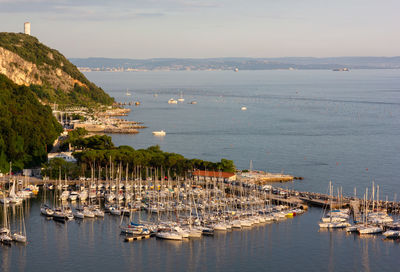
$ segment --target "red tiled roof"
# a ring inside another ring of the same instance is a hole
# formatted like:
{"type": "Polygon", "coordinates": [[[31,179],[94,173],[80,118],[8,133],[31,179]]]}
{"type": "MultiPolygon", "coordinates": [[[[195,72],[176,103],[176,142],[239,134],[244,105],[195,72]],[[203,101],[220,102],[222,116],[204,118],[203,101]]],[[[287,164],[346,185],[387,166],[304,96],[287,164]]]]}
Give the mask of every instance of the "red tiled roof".
{"type": "Polygon", "coordinates": [[[215,177],[220,178],[229,178],[235,175],[234,173],[223,172],[211,171],[197,170],[193,172],[193,175],[196,176],[215,177]]]}

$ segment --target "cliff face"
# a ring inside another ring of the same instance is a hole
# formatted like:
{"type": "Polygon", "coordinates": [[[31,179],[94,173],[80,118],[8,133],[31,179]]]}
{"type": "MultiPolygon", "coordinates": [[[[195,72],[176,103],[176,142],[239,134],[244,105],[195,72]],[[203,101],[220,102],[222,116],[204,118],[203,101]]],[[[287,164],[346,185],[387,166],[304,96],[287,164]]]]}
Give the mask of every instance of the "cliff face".
{"type": "MultiPolygon", "coordinates": [[[[74,79],[59,68],[53,69],[49,64],[45,64],[39,69],[36,64],[30,62],[25,60],[18,55],[4,48],[0,47],[0,72],[6,76],[18,85],[24,85],[28,86],[32,84],[39,85],[46,83],[53,87],[53,88],[62,90],[66,92],[73,90],[75,83],[81,86],[87,86],[78,80],[74,79]]],[[[49,58],[53,55],[49,54],[49,58]]]]}
{"type": "Polygon", "coordinates": [[[0,33],[0,73],[5,75],[15,83],[19,85],[39,85],[40,87],[34,89],[39,98],[45,101],[66,104],[77,104],[86,105],[98,103],[108,105],[115,101],[110,97],[100,88],[91,82],[71,63],[60,53],[56,50],[50,48],[39,42],[37,38],[28,35],[17,33],[3,33],[0,33]]]}
{"type": "Polygon", "coordinates": [[[10,51],[0,47],[0,72],[6,76],[10,79],[15,83],[19,85],[24,85],[28,86],[34,84],[41,85],[42,83],[39,77],[39,71],[36,65],[30,62],[28,62],[23,59],[16,54],[10,51]]]}

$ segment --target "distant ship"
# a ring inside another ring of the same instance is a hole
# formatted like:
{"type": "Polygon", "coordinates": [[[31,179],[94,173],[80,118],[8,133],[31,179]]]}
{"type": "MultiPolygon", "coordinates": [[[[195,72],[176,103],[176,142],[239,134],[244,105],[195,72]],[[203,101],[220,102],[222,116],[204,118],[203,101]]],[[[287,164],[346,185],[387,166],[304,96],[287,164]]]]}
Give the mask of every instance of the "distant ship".
{"type": "Polygon", "coordinates": [[[190,104],[197,104],[197,101],[191,101],[190,104]]]}
{"type": "Polygon", "coordinates": [[[243,106],[241,108],[242,111],[246,111],[247,109],[247,107],[243,106]]]}
{"type": "Polygon", "coordinates": [[[166,134],[166,132],[162,130],[160,131],[153,131],[152,134],[156,136],[165,136],[166,134]]]}
{"type": "Polygon", "coordinates": [[[349,68],[336,68],[334,69],[332,70],[334,71],[349,71],[349,68]]]}
{"type": "Polygon", "coordinates": [[[234,72],[238,72],[239,70],[240,69],[236,68],[235,67],[234,72]]]}
{"type": "Polygon", "coordinates": [[[178,102],[178,101],[172,98],[169,100],[168,99],[168,104],[177,104],[178,102]]]}

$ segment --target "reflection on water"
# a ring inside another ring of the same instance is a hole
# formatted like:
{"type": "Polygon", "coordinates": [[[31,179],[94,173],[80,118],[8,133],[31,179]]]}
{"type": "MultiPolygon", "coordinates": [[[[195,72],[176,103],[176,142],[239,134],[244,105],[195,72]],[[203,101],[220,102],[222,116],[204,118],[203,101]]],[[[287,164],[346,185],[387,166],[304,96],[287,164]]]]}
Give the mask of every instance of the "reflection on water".
{"type": "MultiPolygon", "coordinates": [[[[27,201],[26,219],[28,242],[26,246],[0,246],[1,256],[1,271],[54,271],[54,266],[49,266],[49,261],[68,271],[106,270],[117,271],[125,270],[154,271],[263,271],[314,271],[318,270],[337,271],[355,270],[360,271],[376,271],[380,266],[395,268],[398,264],[396,260],[400,251],[399,242],[385,241],[379,236],[366,237],[347,233],[341,230],[327,231],[319,231],[317,223],[321,214],[320,209],[312,208],[305,214],[281,222],[265,224],[251,228],[226,232],[216,232],[215,236],[181,241],[167,241],[154,238],[130,243],[125,242],[119,232],[120,218],[108,215],[103,219],[75,220],[64,224],[52,221],[40,215],[40,196],[27,201]]],[[[20,217],[11,215],[11,224],[17,224],[20,217]]],[[[18,215],[18,209],[10,208],[9,212],[18,215]]],[[[147,213],[143,212],[141,218],[145,217],[147,213]]]]}

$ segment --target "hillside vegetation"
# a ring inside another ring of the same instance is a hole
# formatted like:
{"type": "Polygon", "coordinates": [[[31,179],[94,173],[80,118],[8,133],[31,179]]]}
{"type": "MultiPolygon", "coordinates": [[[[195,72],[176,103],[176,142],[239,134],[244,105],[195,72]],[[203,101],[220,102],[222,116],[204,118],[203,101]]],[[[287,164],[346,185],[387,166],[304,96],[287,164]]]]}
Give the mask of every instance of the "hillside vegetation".
{"type": "Polygon", "coordinates": [[[110,105],[115,101],[111,97],[93,83],[88,80],[79,70],[58,51],[50,48],[43,44],[36,38],[29,35],[18,33],[11,33],[1,32],[0,37],[0,67],[0,71],[17,84],[32,85],[37,85],[32,89],[41,100],[52,103],[54,102],[61,105],[75,105],[90,106],[96,104],[110,105]]]}
{"type": "Polygon", "coordinates": [[[4,173],[8,172],[9,166],[9,162],[12,161],[14,170],[20,170],[27,167],[38,166],[47,161],[47,150],[50,150],[52,144],[57,137],[62,132],[62,128],[52,114],[51,107],[43,105],[38,101],[31,87],[17,85],[10,80],[5,76],[0,74],[0,171],[4,173]]]}

